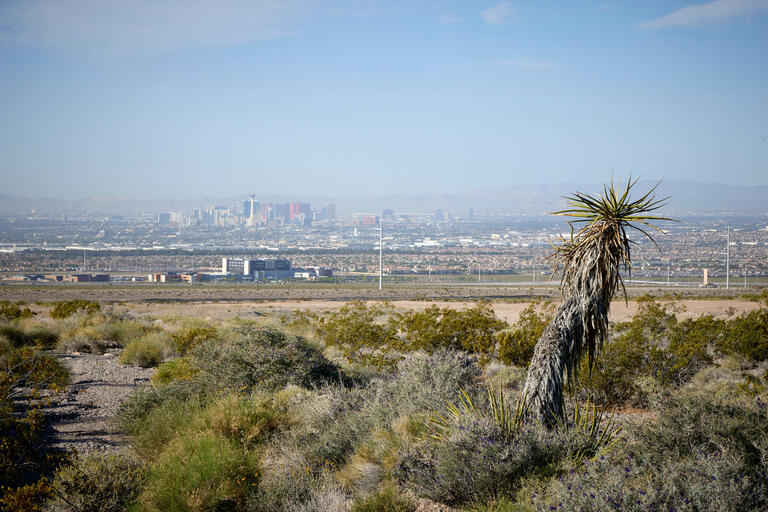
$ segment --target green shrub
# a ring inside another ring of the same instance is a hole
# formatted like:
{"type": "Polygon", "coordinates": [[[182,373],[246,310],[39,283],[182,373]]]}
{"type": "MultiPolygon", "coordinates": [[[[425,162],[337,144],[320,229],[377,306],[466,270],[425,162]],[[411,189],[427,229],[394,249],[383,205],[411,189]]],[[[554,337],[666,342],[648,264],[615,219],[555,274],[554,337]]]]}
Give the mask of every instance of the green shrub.
{"type": "Polygon", "coordinates": [[[382,486],[371,494],[357,499],[352,505],[351,512],[416,512],[416,505],[412,500],[401,494],[393,483],[389,483],[382,486]]]}
{"type": "Polygon", "coordinates": [[[12,303],[6,300],[0,302],[0,322],[7,322],[32,317],[37,314],[28,308],[21,305],[12,303]]]}
{"type": "Polygon", "coordinates": [[[759,309],[731,319],[727,322],[726,334],[718,346],[720,352],[726,354],[734,353],[744,356],[754,361],[763,361],[768,359],[768,300],[759,309]]]}
{"type": "Polygon", "coordinates": [[[138,460],[126,455],[101,454],[75,460],[71,464],[61,467],[54,478],[53,487],[61,494],[55,502],[57,506],[63,509],[73,508],[80,512],[120,512],[126,510],[137,498],[142,487],[146,476],[146,469],[138,460]]]}
{"type": "Polygon", "coordinates": [[[203,404],[191,397],[187,400],[167,398],[163,401],[149,406],[147,412],[143,414],[134,409],[136,417],[126,418],[127,414],[123,413],[123,425],[131,435],[131,444],[137,454],[146,460],[153,460],[158,457],[172,440],[187,430],[194,418],[203,409],[203,404]]]}
{"type": "Polygon", "coordinates": [[[201,371],[200,378],[208,380],[223,389],[241,391],[261,387],[265,389],[279,389],[291,384],[309,388],[331,381],[337,381],[343,377],[340,368],[325,358],[319,350],[300,337],[289,335],[275,329],[256,329],[249,327],[238,328],[236,340],[226,345],[207,343],[200,346],[194,351],[192,360],[193,366],[201,371]]]}
{"type": "Polygon", "coordinates": [[[185,358],[178,358],[166,362],[159,365],[156,372],[151,379],[152,383],[157,386],[161,386],[177,380],[188,381],[192,379],[198,372],[190,364],[189,359],[185,358]]]}
{"type": "Polygon", "coordinates": [[[58,339],[58,335],[47,327],[40,325],[36,325],[25,329],[21,325],[7,324],[0,324],[0,336],[4,337],[15,347],[20,347],[33,345],[38,347],[51,348],[56,345],[58,339]]]}
{"type": "Polygon", "coordinates": [[[51,494],[49,475],[68,458],[66,453],[52,449],[46,434],[46,417],[44,411],[47,403],[36,398],[35,388],[65,385],[69,375],[57,360],[40,354],[30,347],[14,348],[6,338],[0,339],[0,511],[42,511],[44,504],[51,494]],[[19,392],[22,386],[33,388],[33,392],[19,392]]]}
{"type": "Polygon", "coordinates": [[[629,321],[616,324],[614,337],[605,344],[600,357],[596,359],[590,372],[586,356],[580,365],[580,388],[593,398],[604,404],[611,405],[633,404],[642,406],[647,400],[639,383],[649,376],[662,386],[678,386],[688,381],[703,368],[713,363],[709,351],[723,327],[723,321],[715,319],[710,315],[678,322],[673,304],[659,304],[650,295],[638,299],[638,313],[629,321]]]}
{"type": "Polygon", "coordinates": [[[392,317],[392,307],[387,303],[376,305],[368,305],[362,301],[353,301],[342,306],[339,310],[319,319],[317,326],[318,332],[327,345],[338,348],[348,360],[362,364],[370,364],[382,366],[390,366],[396,363],[397,357],[392,357],[390,353],[398,343],[397,327],[392,317]]]}
{"type": "Polygon", "coordinates": [[[177,437],[170,446],[160,454],[157,461],[150,469],[145,487],[140,497],[143,510],[169,512],[182,511],[233,510],[244,509],[248,490],[258,483],[259,457],[246,451],[234,441],[222,438],[210,433],[177,437]]]}
{"type": "Polygon", "coordinates": [[[512,329],[503,331],[498,334],[498,357],[505,363],[523,367],[527,367],[532,359],[535,346],[545,329],[552,319],[553,315],[553,308],[551,304],[540,306],[533,302],[522,311],[518,320],[512,327],[512,329]]]}
{"type": "Polygon", "coordinates": [[[87,314],[93,314],[99,312],[101,308],[100,304],[96,302],[78,299],[75,300],[56,302],[50,314],[51,318],[58,319],[66,318],[76,313],[81,312],[87,314]]]}
{"type": "Polygon", "coordinates": [[[7,345],[0,344],[0,384],[38,388],[59,389],[66,386],[69,382],[69,373],[65,366],[56,358],[47,354],[43,354],[31,347],[13,348],[7,345]]]}
{"type": "Polygon", "coordinates": [[[162,335],[158,333],[150,333],[139,339],[128,343],[122,353],[120,359],[123,364],[140,366],[145,368],[157,366],[163,359],[166,347],[164,343],[162,335]]]}
{"type": "Polygon", "coordinates": [[[488,356],[494,354],[496,343],[496,334],[507,326],[506,322],[497,318],[489,302],[480,300],[474,307],[461,311],[446,307],[442,308],[433,305],[420,312],[414,311],[395,315],[394,319],[402,335],[402,341],[396,345],[402,351],[408,352],[420,350],[431,352],[439,348],[459,350],[488,356]]]}
{"type": "Polygon", "coordinates": [[[197,325],[184,329],[171,335],[173,349],[178,353],[183,355],[193,348],[208,340],[215,340],[218,336],[218,332],[214,327],[202,325],[197,325]]]}

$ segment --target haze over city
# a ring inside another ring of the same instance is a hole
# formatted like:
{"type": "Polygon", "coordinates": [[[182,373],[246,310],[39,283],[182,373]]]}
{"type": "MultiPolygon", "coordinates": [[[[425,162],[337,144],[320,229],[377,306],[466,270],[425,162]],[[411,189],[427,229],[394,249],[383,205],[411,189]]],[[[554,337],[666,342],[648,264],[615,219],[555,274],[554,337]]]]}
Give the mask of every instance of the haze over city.
{"type": "Polygon", "coordinates": [[[768,185],[768,2],[764,0],[718,0],[706,3],[676,2],[328,2],[316,1],[122,2],[14,0],[0,3],[0,172],[4,193],[22,197],[76,199],[97,195],[143,198],[231,197],[243,193],[341,198],[418,192],[453,193],[523,184],[602,183],[613,175],[740,185],[768,185]]]}

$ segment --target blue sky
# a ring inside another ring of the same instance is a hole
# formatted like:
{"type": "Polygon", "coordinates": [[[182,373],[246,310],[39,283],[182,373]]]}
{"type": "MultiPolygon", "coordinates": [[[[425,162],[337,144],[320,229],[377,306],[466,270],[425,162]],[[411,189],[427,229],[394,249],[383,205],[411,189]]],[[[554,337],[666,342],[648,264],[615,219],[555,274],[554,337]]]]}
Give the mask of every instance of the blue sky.
{"type": "Polygon", "coordinates": [[[190,198],[248,193],[345,197],[390,193],[447,192],[553,182],[597,183],[632,173],[641,177],[768,185],[768,0],[724,0],[695,4],[686,1],[602,2],[513,1],[509,2],[410,1],[168,0],[0,0],[0,172],[4,194],[75,198],[93,195],[190,198]]]}

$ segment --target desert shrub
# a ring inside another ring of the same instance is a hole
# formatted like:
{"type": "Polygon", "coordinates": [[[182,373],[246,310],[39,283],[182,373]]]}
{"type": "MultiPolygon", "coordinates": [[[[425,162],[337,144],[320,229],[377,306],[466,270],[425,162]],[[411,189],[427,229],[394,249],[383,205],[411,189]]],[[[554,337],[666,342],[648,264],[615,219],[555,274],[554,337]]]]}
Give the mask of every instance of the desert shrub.
{"type": "Polygon", "coordinates": [[[634,426],[630,443],[624,452],[615,452],[615,457],[602,459],[573,470],[559,480],[552,480],[543,494],[534,497],[533,504],[540,509],[562,506],[565,510],[723,510],[727,511],[764,510],[768,504],[768,412],[765,404],[756,399],[751,402],[725,402],[713,397],[707,392],[683,392],[662,402],[657,419],[634,426]]]}
{"type": "Polygon", "coordinates": [[[378,384],[381,390],[379,394],[383,400],[379,407],[391,409],[395,415],[409,414],[431,408],[436,404],[442,404],[456,396],[459,389],[471,389],[481,374],[481,369],[477,362],[477,358],[464,352],[447,349],[439,349],[432,354],[418,353],[409,354],[398,364],[395,376],[378,384]]]}
{"type": "Polygon", "coordinates": [[[237,339],[226,345],[206,343],[198,347],[193,353],[192,365],[201,371],[201,377],[209,380],[222,388],[240,391],[260,387],[267,389],[279,389],[291,384],[307,387],[317,386],[328,381],[337,381],[343,377],[339,368],[323,356],[319,349],[311,345],[303,338],[286,334],[275,329],[256,329],[249,327],[244,327],[237,330],[237,339]]]}
{"type": "Polygon", "coordinates": [[[183,355],[193,348],[208,340],[215,340],[219,336],[217,331],[213,326],[199,325],[193,325],[193,326],[185,328],[171,335],[172,348],[178,353],[183,355]]]}
{"type": "Polygon", "coordinates": [[[634,511],[663,510],[687,511],[691,512],[708,510],[729,511],[753,511],[764,510],[767,504],[764,484],[758,487],[727,458],[715,455],[696,454],[683,460],[666,459],[658,465],[648,466],[631,457],[616,461],[604,460],[585,465],[583,470],[574,471],[559,480],[555,479],[544,494],[533,496],[532,502],[537,510],[579,510],[634,511]]]}
{"type": "Polygon", "coordinates": [[[542,470],[565,457],[567,448],[560,438],[551,439],[545,430],[534,425],[524,429],[511,441],[501,426],[489,417],[478,415],[463,415],[445,440],[427,442],[405,454],[396,474],[415,494],[452,505],[468,504],[484,497],[514,492],[523,476],[542,470]]]}
{"type": "Polygon", "coordinates": [[[47,354],[43,354],[31,347],[14,348],[8,345],[0,344],[0,382],[8,386],[57,389],[66,386],[69,382],[69,373],[64,365],[56,358],[47,354]]]}
{"type": "Polygon", "coordinates": [[[158,329],[142,321],[128,318],[115,317],[111,315],[106,315],[103,322],[94,329],[94,335],[99,338],[108,342],[112,342],[111,345],[122,346],[132,341],[154,332],[158,332],[158,329]]]}
{"type": "Polygon", "coordinates": [[[707,395],[689,392],[670,397],[662,403],[656,422],[649,426],[636,428],[633,436],[642,449],[637,451],[652,464],[668,458],[677,459],[701,453],[717,454],[741,460],[745,470],[755,471],[768,465],[768,407],[757,398],[750,404],[718,400],[707,395]]]}
{"type": "Polygon", "coordinates": [[[463,392],[457,404],[450,404],[444,413],[435,413],[431,421],[434,433],[426,442],[416,445],[404,455],[396,473],[415,493],[443,503],[462,505],[497,496],[514,493],[523,479],[535,475],[548,475],[560,470],[564,464],[577,464],[614,447],[619,440],[620,431],[598,414],[596,408],[575,409],[572,416],[550,431],[537,422],[526,420],[525,405],[518,400],[511,400],[503,393],[489,386],[485,405],[463,392]]]}
{"type": "Polygon", "coordinates": [[[51,348],[55,347],[58,341],[58,334],[48,327],[41,325],[35,325],[26,330],[26,336],[30,344],[44,348],[51,348]]]}
{"type": "Polygon", "coordinates": [[[397,345],[400,350],[406,352],[419,350],[431,352],[439,348],[445,348],[464,351],[488,356],[494,354],[496,342],[496,334],[507,326],[506,322],[497,318],[489,302],[480,300],[474,307],[462,311],[446,307],[441,308],[434,304],[423,311],[415,311],[394,315],[394,320],[401,333],[402,340],[397,345]]]}
{"type": "Polygon", "coordinates": [[[723,321],[715,319],[710,315],[678,322],[673,305],[657,303],[650,295],[638,299],[639,312],[629,321],[616,324],[614,337],[605,344],[601,355],[589,369],[587,357],[580,363],[581,380],[580,389],[596,400],[608,405],[619,405],[627,403],[645,404],[647,399],[640,384],[644,378],[652,378],[662,386],[678,386],[688,381],[699,371],[713,362],[709,352],[723,326],[723,321]]]}
{"type": "Polygon", "coordinates": [[[399,341],[396,324],[392,321],[392,307],[387,303],[369,306],[364,301],[354,301],[344,305],[337,311],[320,318],[317,323],[317,330],[326,344],[338,348],[347,359],[356,363],[388,366],[396,363],[397,357],[392,358],[390,353],[399,341]]]}
{"type": "Polygon", "coordinates": [[[768,359],[768,299],[766,299],[758,310],[752,311],[743,315],[731,318],[727,323],[727,327],[724,338],[718,345],[719,352],[726,354],[738,354],[755,361],[763,361],[768,359]]]}
{"type": "Polygon", "coordinates": [[[351,508],[351,512],[416,512],[416,506],[412,500],[399,492],[395,484],[391,483],[387,483],[375,491],[354,501],[351,508]]]}
{"type": "Polygon", "coordinates": [[[58,335],[50,329],[41,325],[36,325],[26,328],[16,324],[0,324],[0,336],[4,337],[15,347],[20,347],[32,345],[40,347],[49,348],[55,346],[58,340],[58,335]]]}
{"type": "Polygon", "coordinates": [[[190,402],[192,409],[197,410],[201,404],[207,403],[213,394],[209,383],[203,380],[194,379],[190,381],[172,381],[166,385],[155,388],[151,387],[140,388],[121,404],[117,414],[116,423],[119,428],[125,432],[134,433],[142,432],[145,419],[154,411],[164,406],[178,407],[180,412],[184,412],[184,404],[190,402]]]}
{"type": "Polygon", "coordinates": [[[137,454],[146,460],[154,460],[166,447],[170,442],[182,432],[186,431],[196,415],[202,410],[203,405],[192,396],[187,400],[182,400],[175,398],[167,398],[159,403],[144,403],[148,410],[145,414],[139,414],[140,408],[137,404],[132,411],[137,414],[135,418],[126,418],[127,414],[123,413],[123,425],[131,436],[131,444],[137,454]]]}
{"type": "Polygon", "coordinates": [[[14,347],[21,347],[30,344],[25,332],[22,328],[17,325],[7,324],[0,324],[0,335],[7,340],[14,347]]]}
{"type": "Polygon", "coordinates": [[[159,365],[156,372],[151,379],[152,383],[157,386],[161,386],[177,380],[188,381],[192,379],[198,372],[191,366],[188,358],[183,357],[168,361],[159,365]]]}
{"type": "Polygon", "coordinates": [[[226,394],[213,402],[196,414],[188,428],[192,432],[210,431],[223,438],[235,440],[242,446],[249,447],[262,443],[276,430],[287,428],[291,422],[284,403],[280,400],[279,396],[268,394],[256,394],[245,396],[234,394],[226,394]]]}
{"type": "Polygon", "coordinates": [[[0,511],[33,511],[42,510],[45,501],[51,496],[50,476],[56,467],[66,461],[66,453],[51,449],[46,436],[46,420],[44,412],[46,402],[37,398],[35,388],[64,385],[68,379],[67,371],[55,359],[39,354],[30,347],[14,348],[8,340],[0,338],[0,483],[0,511]],[[20,390],[22,386],[34,388],[31,390],[20,390]]]}
{"type": "Polygon", "coordinates": [[[550,303],[540,306],[536,303],[532,303],[522,311],[519,318],[512,327],[512,329],[503,331],[498,334],[498,357],[505,363],[523,367],[527,367],[532,359],[535,346],[553,316],[553,309],[550,303]]]}
{"type": "Polygon", "coordinates": [[[61,494],[54,503],[62,509],[74,508],[80,512],[118,512],[126,510],[137,498],[146,477],[146,469],[139,461],[132,457],[125,455],[100,454],[76,460],[58,470],[53,481],[53,487],[61,494]]]}
{"type": "Polygon", "coordinates": [[[179,511],[229,510],[244,509],[249,488],[258,484],[259,464],[258,454],[247,452],[235,441],[217,436],[211,432],[178,437],[160,454],[156,463],[150,467],[145,487],[140,496],[140,501],[144,510],[168,512],[179,511]]]}
{"type": "Polygon", "coordinates": [[[77,299],[75,300],[56,302],[50,314],[51,318],[58,319],[66,318],[76,313],[94,314],[100,311],[101,307],[99,303],[91,301],[77,299]]]}
{"type": "Polygon", "coordinates": [[[163,360],[166,347],[163,336],[158,333],[150,333],[139,339],[128,343],[122,353],[120,359],[123,364],[140,366],[145,368],[157,366],[163,360]]]}
{"type": "Polygon", "coordinates": [[[6,300],[0,302],[0,321],[4,322],[8,322],[21,319],[34,317],[33,316],[37,314],[20,304],[13,303],[6,300]]]}

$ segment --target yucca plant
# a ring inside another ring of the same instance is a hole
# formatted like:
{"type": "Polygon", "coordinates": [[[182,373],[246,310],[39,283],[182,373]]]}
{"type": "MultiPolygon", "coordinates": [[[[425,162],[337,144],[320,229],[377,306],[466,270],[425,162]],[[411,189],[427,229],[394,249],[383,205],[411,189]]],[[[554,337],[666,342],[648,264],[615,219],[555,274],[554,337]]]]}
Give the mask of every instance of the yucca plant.
{"type": "Polygon", "coordinates": [[[447,401],[447,411],[444,415],[434,411],[430,421],[433,432],[431,437],[444,441],[448,441],[452,431],[466,416],[487,415],[497,424],[507,440],[513,439],[519,432],[523,424],[527,411],[525,401],[519,398],[513,406],[501,390],[496,390],[492,383],[489,383],[486,388],[489,405],[487,411],[481,411],[475,404],[465,390],[460,389],[458,405],[447,401]]]}
{"type": "Polygon", "coordinates": [[[571,458],[578,463],[586,458],[593,459],[614,449],[623,439],[621,435],[623,427],[615,423],[613,414],[606,416],[603,410],[598,408],[594,402],[588,401],[583,408],[577,403],[574,407],[569,419],[563,420],[557,419],[558,428],[566,430],[573,430],[582,441],[571,453],[571,458]]]}
{"type": "Polygon", "coordinates": [[[620,272],[622,268],[631,273],[631,241],[626,231],[633,229],[655,242],[649,231],[660,229],[650,222],[672,220],[650,214],[665,205],[668,198],[657,200],[654,193],[659,183],[638,199],[632,200],[630,194],[637,181],[630,178],[625,187],[617,189],[612,182],[604,187],[602,194],[595,196],[577,192],[565,198],[569,207],[553,214],[575,218],[569,222],[571,234],[550,256],[556,268],[562,268],[561,291],[564,298],[554,317],[536,344],[524,387],[523,396],[532,415],[537,417],[550,427],[564,418],[563,401],[563,383],[565,375],[573,383],[576,379],[580,360],[586,350],[591,371],[593,361],[607,334],[609,312],[612,296],[624,285],[620,272]]]}

